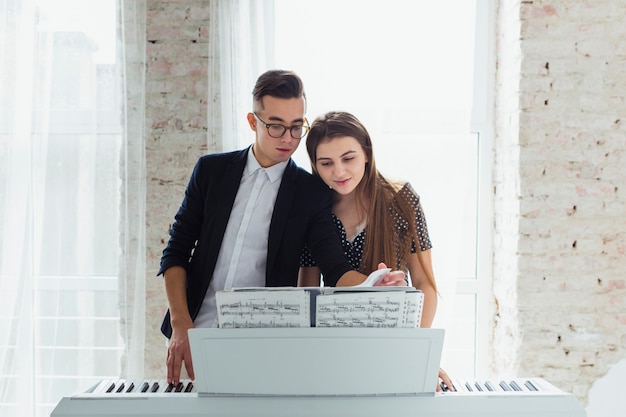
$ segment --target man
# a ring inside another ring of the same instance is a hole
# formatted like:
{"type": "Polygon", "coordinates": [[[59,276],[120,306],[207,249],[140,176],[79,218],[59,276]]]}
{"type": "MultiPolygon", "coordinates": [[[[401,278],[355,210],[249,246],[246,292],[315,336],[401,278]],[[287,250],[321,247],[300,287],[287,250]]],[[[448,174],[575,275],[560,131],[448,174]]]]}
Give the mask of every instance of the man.
{"type": "MultiPolygon", "coordinates": [[[[193,327],[217,327],[215,293],[220,290],[248,286],[297,286],[300,253],[306,245],[318,262],[327,285],[345,286],[360,284],[366,277],[353,270],[345,256],[330,217],[331,192],[323,183],[295,165],[291,158],[308,129],[305,113],[305,95],[302,82],[292,71],[272,70],[260,75],[253,91],[253,112],[247,114],[247,120],[256,137],[252,146],[240,151],[202,156],[196,164],[170,232],[170,239],[163,253],[159,275],[163,273],[169,306],[161,330],[169,339],[167,363],[168,383],[178,384],[183,361],[190,378],[194,378],[187,330],[193,327]]],[[[404,274],[398,271],[385,276],[383,285],[405,285],[404,274]]]]}

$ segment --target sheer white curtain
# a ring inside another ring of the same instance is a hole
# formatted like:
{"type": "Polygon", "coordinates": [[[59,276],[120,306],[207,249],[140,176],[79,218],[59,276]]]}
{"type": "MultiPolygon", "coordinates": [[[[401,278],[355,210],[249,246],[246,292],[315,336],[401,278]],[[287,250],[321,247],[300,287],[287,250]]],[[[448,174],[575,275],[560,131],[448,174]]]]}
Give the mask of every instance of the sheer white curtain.
{"type": "Polygon", "coordinates": [[[122,112],[123,132],[122,152],[120,156],[122,191],[122,201],[120,205],[121,222],[119,228],[121,239],[121,251],[119,271],[121,334],[124,341],[125,357],[122,361],[123,375],[128,378],[144,378],[145,327],[146,267],[146,236],[145,227],[146,199],[145,148],[145,83],[146,29],[146,0],[116,0],[120,8],[119,18],[118,57],[120,71],[119,78],[122,83],[122,101],[119,108],[122,112]]]}
{"type": "Polygon", "coordinates": [[[251,110],[252,100],[252,90],[257,77],[272,66],[274,39],[274,0],[259,1],[251,0],[210,0],[210,15],[218,17],[210,27],[209,44],[209,58],[208,143],[209,151],[227,151],[240,148],[251,143],[252,136],[245,120],[245,115],[251,110]]]}
{"type": "Polygon", "coordinates": [[[107,376],[119,376],[128,357],[127,372],[133,372],[141,337],[132,336],[142,326],[141,306],[143,296],[143,198],[143,55],[142,1],[102,0],[4,0],[0,5],[0,200],[0,362],[0,416],[46,416],[62,396],[85,388],[92,381],[107,376]],[[122,30],[121,16],[134,25],[134,31],[122,30]],[[126,51],[122,41],[130,38],[132,47],[126,51]]]}

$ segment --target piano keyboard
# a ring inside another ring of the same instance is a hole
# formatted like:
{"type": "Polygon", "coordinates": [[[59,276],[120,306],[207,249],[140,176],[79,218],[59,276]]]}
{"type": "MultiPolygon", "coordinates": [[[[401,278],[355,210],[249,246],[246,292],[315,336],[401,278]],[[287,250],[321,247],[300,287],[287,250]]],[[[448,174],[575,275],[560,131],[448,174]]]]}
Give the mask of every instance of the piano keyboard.
{"type": "MultiPolygon", "coordinates": [[[[452,380],[454,391],[451,390],[442,383],[442,392],[448,394],[461,393],[470,393],[474,395],[513,394],[546,394],[562,392],[557,388],[544,380],[536,378],[519,379],[485,380],[452,380]]],[[[192,380],[183,380],[176,386],[167,383],[165,379],[145,379],[141,380],[107,379],[100,382],[84,392],[82,396],[115,396],[119,394],[151,395],[197,393],[192,380]]]]}
{"type": "MultiPolygon", "coordinates": [[[[454,390],[458,393],[472,393],[475,395],[487,395],[500,393],[507,394],[517,394],[528,393],[533,394],[562,392],[558,388],[544,380],[536,378],[530,378],[524,379],[518,378],[516,379],[484,380],[452,380],[454,390]]],[[[442,387],[443,391],[452,393],[452,391],[442,383],[442,387]]]]}
{"type": "Polygon", "coordinates": [[[115,379],[108,379],[101,381],[86,391],[81,395],[92,396],[100,396],[135,395],[143,396],[150,395],[188,394],[197,392],[192,380],[182,380],[176,386],[167,383],[165,379],[147,379],[137,380],[115,379]]]}
{"type": "Polygon", "coordinates": [[[226,416],[249,417],[299,417],[340,416],[378,417],[386,415],[397,417],[457,417],[461,415],[472,417],[586,417],[585,410],[573,395],[559,389],[541,378],[477,380],[452,380],[454,387],[457,391],[444,391],[428,395],[334,396],[203,396],[197,392],[192,381],[184,380],[175,387],[164,380],[131,380],[117,379],[101,381],[83,393],[63,398],[52,412],[50,417],[169,417],[173,416],[190,417],[221,417],[226,416]]]}

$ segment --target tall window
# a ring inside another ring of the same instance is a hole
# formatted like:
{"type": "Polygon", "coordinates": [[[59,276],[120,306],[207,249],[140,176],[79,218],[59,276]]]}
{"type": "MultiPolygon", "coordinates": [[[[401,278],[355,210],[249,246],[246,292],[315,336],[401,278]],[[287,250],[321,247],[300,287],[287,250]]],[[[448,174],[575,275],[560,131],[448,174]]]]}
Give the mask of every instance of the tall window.
{"type": "MultiPolygon", "coordinates": [[[[491,144],[486,98],[489,93],[486,83],[487,66],[488,0],[452,0],[429,2],[349,0],[340,1],[326,0],[309,1],[275,0],[275,67],[295,70],[304,80],[307,93],[307,115],[310,120],[330,110],[343,110],[351,112],[364,122],[372,137],[377,164],[383,174],[391,178],[409,181],[420,195],[433,245],[434,269],[441,297],[434,326],[447,328],[443,363],[454,375],[470,377],[482,373],[481,351],[486,343],[481,319],[486,303],[485,293],[490,255],[488,223],[483,216],[489,216],[488,206],[489,170],[485,159],[491,144]]],[[[305,148],[301,144],[294,158],[301,167],[310,168],[305,148]]]]}
{"type": "Polygon", "coordinates": [[[122,129],[120,68],[116,58],[117,19],[116,0],[21,0],[7,0],[0,8],[0,62],[0,202],[0,329],[0,416],[47,416],[62,396],[84,389],[94,380],[119,375],[123,348],[120,332],[120,306],[118,286],[120,247],[120,209],[122,129]]]}

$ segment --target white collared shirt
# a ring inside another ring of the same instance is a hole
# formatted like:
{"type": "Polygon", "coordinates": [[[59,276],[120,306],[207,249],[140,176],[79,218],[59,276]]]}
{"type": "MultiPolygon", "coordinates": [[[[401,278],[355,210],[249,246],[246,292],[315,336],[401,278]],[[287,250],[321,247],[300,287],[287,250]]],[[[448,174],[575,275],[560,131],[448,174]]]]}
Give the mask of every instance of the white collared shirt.
{"type": "Polygon", "coordinates": [[[215,294],[219,290],[237,287],[263,287],[266,282],[266,269],[269,229],[275,202],[282,177],[288,161],[279,163],[267,168],[261,168],[250,147],[240,184],[226,229],[211,282],[204,299],[198,315],[194,322],[194,327],[217,327],[217,312],[215,294]]]}

